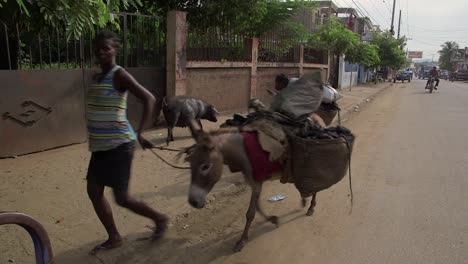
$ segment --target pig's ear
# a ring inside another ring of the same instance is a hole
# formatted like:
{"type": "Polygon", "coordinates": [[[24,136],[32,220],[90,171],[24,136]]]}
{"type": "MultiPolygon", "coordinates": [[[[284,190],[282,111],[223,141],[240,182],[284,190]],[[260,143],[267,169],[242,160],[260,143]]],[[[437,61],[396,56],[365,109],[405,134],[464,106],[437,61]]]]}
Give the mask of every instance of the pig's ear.
{"type": "Polygon", "coordinates": [[[221,113],[214,107],[213,106],[213,110],[216,115],[219,115],[221,113]]]}
{"type": "Polygon", "coordinates": [[[191,120],[189,124],[189,128],[191,132],[193,138],[198,142],[198,141],[203,133],[203,132],[196,121],[195,120],[191,120]]]}

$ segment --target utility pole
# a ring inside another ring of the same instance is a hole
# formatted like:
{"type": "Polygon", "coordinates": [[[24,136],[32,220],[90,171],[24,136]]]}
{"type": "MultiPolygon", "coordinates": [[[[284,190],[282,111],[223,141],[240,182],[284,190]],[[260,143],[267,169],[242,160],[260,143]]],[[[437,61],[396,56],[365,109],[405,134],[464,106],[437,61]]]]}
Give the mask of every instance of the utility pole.
{"type": "Polygon", "coordinates": [[[400,37],[400,33],[401,21],[402,10],[400,10],[399,15],[398,30],[397,39],[401,38],[400,37]]]}
{"type": "Polygon", "coordinates": [[[394,20],[395,10],[396,4],[396,0],[394,0],[393,5],[392,17],[391,22],[391,27],[390,31],[392,36],[395,34],[394,27],[394,20]]]}

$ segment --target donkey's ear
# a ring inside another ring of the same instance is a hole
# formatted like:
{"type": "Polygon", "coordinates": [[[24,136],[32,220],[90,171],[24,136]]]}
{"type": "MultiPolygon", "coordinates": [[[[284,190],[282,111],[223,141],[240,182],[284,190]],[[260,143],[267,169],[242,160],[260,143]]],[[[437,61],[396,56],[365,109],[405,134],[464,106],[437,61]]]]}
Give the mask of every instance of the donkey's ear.
{"type": "Polygon", "coordinates": [[[191,132],[193,138],[198,142],[203,132],[202,131],[198,124],[193,120],[191,120],[189,124],[189,128],[191,132]]]}

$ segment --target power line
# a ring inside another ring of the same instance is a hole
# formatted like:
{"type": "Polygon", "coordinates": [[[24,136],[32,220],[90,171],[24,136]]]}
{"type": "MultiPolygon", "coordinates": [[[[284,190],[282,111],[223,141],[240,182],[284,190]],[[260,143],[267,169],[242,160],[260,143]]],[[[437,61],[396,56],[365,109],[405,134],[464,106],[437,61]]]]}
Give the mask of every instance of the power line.
{"type": "Polygon", "coordinates": [[[387,4],[389,3],[384,0],[383,1],[384,5],[386,6],[390,13],[392,13],[392,8],[387,4]]]}
{"type": "Polygon", "coordinates": [[[428,35],[414,34],[414,33],[410,36],[413,37],[417,38],[434,39],[468,39],[468,37],[466,36],[456,36],[452,35],[450,36],[432,35],[428,35]]]}
{"type": "Polygon", "coordinates": [[[413,39],[428,41],[441,42],[453,41],[458,42],[468,42],[468,39],[466,38],[461,39],[459,38],[440,38],[422,37],[414,37],[413,39]]]}
{"type": "Polygon", "coordinates": [[[386,23],[388,23],[388,20],[389,19],[385,18],[385,14],[384,16],[380,11],[378,7],[377,9],[377,7],[372,0],[370,1],[369,1],[374,8],[383,20],[383,21],[387,21],[386,23]]]}
{"type": "MultiPolygon", "coordinates": [[[[377,23],[378,23],[376,19],[375,18],[371,16],[369,12],[363,8],[365,10],[363,11],[354,0],[350,0],[355,4],[357,12],[363,17],[367,17],[373,20],[377,23]],[[367,16],[366,14],[367,11],[367,16]]],[[[345,0],[343,0],[346,5],[350,7],[353,6],[351,5],[345,0]]]]}
{"type": "Polygon", "coordinates": [[[418,26],[414,25],[411,25],[413,28],[426,31],[441,32],[464,32],[468,31],[468,28],[458,29],[451,30],[439,29],[431,29],[418,26]]]}
{"type": "Polygon", "coordinates": [[[407,24],[407,33],[409,37],[410,34],[409,19],[409,0],[406,0],[406,7],[407,21],[406,20],[407,24]]]}
{"type": "Polygon", "coordinates": [[[356,7],[359,13],[360,11],[361,15],[361,16],[370,18],[371,19],[375,21],[376,22],[377,22],[375,18],[373,18],[367,11],[367,15],[366,12],[361,9],[354,0],[351,0],[354,4],[356,7]]]}
{"type": "MultiPolygon", "coordinates": [[[[416,39],[413,38],[412,41],[414,41],[427,45],[432,46],[436,46],[436,44],[432,43],[430,43],[416,39]]],[[[439,46],[438,44],[437,46],[439,46]]]]}
{"type": "Polygon", "coordinates": [[[352,1],[356,6],[359,10],[360,6],[366,13],[367,11],[368,17],[369,17],[373,20],[374,20],[377,25],[378,22],[375,18],[370,15],[370,11],[369,13],[360,3],[357,3],[353,0],[352,1]]]}

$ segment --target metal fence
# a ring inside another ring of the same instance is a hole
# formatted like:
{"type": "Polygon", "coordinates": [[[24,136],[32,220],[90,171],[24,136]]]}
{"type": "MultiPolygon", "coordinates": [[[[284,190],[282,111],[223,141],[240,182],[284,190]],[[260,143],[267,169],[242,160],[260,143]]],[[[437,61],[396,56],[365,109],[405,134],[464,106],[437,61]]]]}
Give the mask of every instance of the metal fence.
{"type": "Polygon", "coordinates": [[[251,49],[246,43],[246,39],[244,35],[235,32],[229,21],[221,19],[207,19],[202,24],[192,25],[188,24],[187,49],[187,59],[190,61],[251,61],[251,49]]]}
{"type": "Polygon", "coordinates": [[[290,36],[290,30],[285,26],[279,26],[277,30],[269,32],[265,34],[259,38],[259,42],[258,61],[263,62],[298,62],[298,58],[295,55],[295,49],[297,55],[297,46],[300,44],[290,36]]]}
{"type": "Polygon", "coordinates": [[[303,59],[304,63],[311,63],[324,64],[328,64],[328,55],[327,51],[321,50],[316,49],[311,47],[304,47],[304,57],[303,59]]]}
{"type": "MultiPolygon", "coordinates": [[[[259,43],[259,61],[268,62],[299,62],[298,46],[302,40],[298,39],[296,34],[293,29],[288,27],[288,25],[282,25],[277,29],[262,36],[259,43]]],[[[307,33],[312,34],[318,31],[319,27],[326,21],[318,12],[312,12],[308,10],[299,10],[296,15],[292,18],[292,22],[303,26],[303,28],[307,33]]],[[[327,57],[323,52],[317,51],[312,48],[306,48],[304,51],[304,62],[309,63],[327,63],[327,57]]]]}
{"type": "Polygon", "coordinates": [[[319,11],[312,12],[308,10],[299,10],[295,16],[292,20],[297,23],[303,25],[307,32],[312,33],[316,32],[317,31],[319,26],[324,23],[324,19],[322,16],[319,11]]]}
{"type": "MultiPolygon", "coordinates": [[[[67,39],[64,28],[45,29],[40,32],[32,32],[27,28],[22,28],[17,24],[11,27],[0,23],[0,70],[13,69],[27,70],[42,69],[59,69],[90,68],[96,66],[94,58],[94,36],[100,29],[84,32],[80,39],[67,39]]],[[[166,39],[165,34],[165,29],[161,27],[160,20],[156,17],[134,14],[118,13],[114,22],[109,24],[106,28],[119,34],[121,42],[121,47],[118,54],[117,63],[126,67],[155,67],[164,66],[166,57],[165,48],[166,39]]]]}
{"type": "MultiPolygon", "coordinates": [[[[196,18],[196,24],[190,25],[191,18],[189,13],[188,21],[187,46],[187,59],[190,61],[251,61],[251,48],[250,43],[244,35],[240,34],[234,30],[229,20],[218,17],[212,17],[202,20],[196,18]]],[[[299,62],[299,45],[301,41],[298,36],[298,28],[294,29],[288,23],[277,27],[276,29],[259,37],[258,58],[258,62],[299,62]]],[[[308,10],[300,10],[289,22],[303,25],[305,32],[313,34],[324,21],[321,15],[317,12],[312,12],[308,10]]],[[[320,63],[327,60],[321,52],[308,49],[305,53],[304,61],[308,63],[320,63]]]]}

